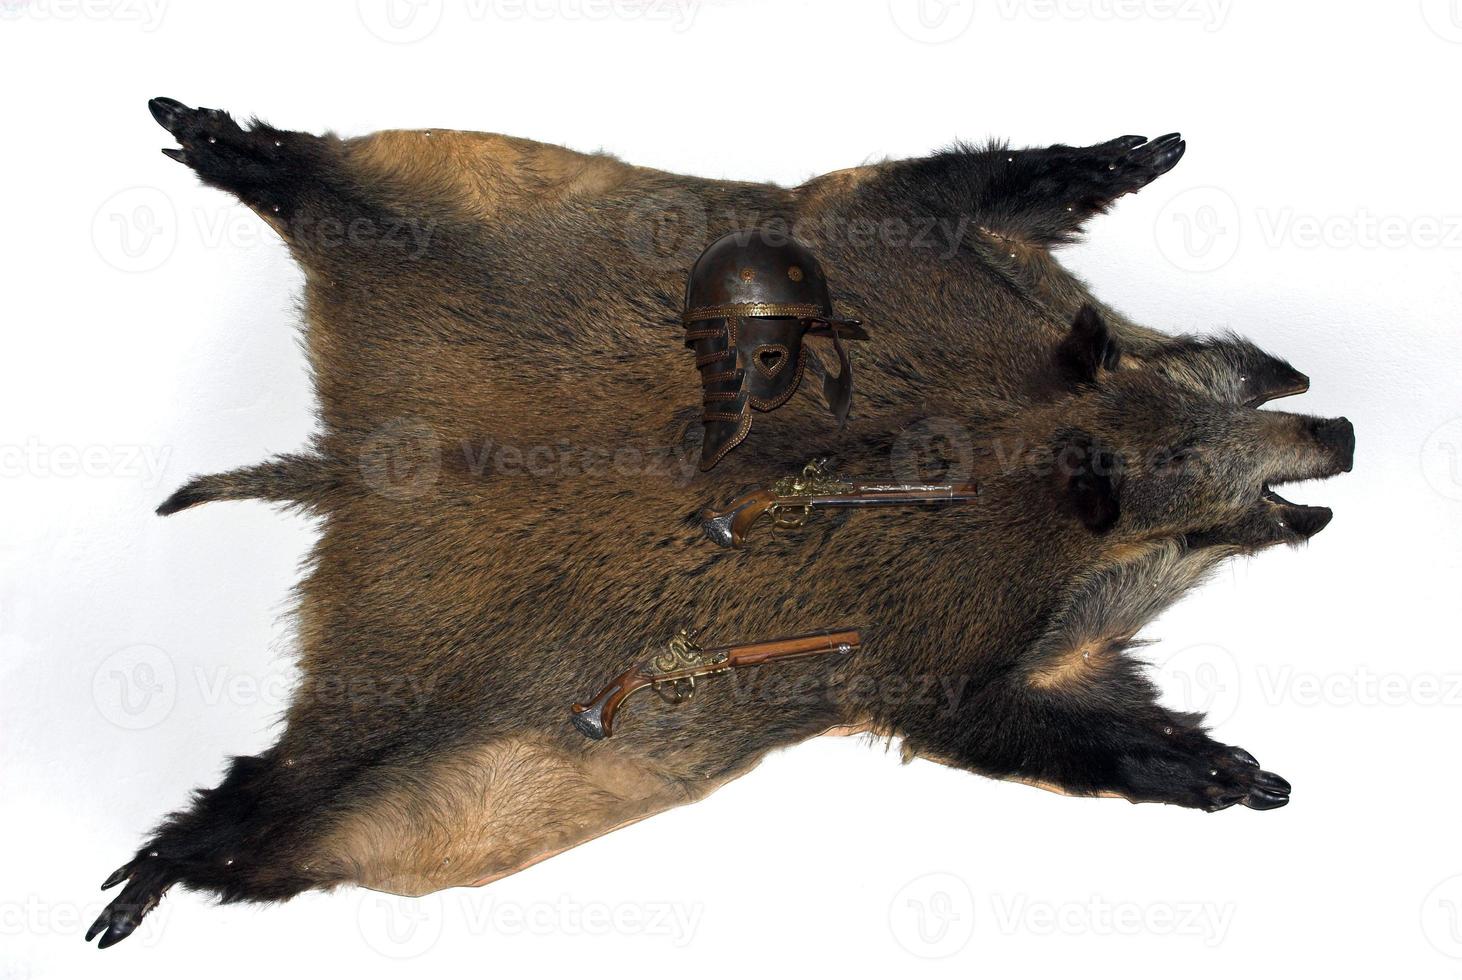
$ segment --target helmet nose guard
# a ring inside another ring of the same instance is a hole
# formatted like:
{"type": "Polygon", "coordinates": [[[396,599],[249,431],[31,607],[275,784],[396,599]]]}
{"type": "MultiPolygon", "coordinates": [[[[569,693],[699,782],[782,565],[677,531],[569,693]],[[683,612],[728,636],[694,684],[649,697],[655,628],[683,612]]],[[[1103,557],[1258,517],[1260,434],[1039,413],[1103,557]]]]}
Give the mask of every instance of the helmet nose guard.
{"type": "Polygon", "coordinates": [[[754,230],[729,233],[711,244],[694,263],[687,284],[683,321],[686,345],[694,350],[702,381],[704,434],[700,469],[707,472],[749,435],[753,410],[774,411],[798,390],[806,364],[805,335],[831,337],[840,363],[838,376],[825,375],[824,394],[840,426],[845,423],[851,404],[851,366],[841,340],[868,339],[859,321],[835,316],[822,266],[806,245],[791,238],[754,230]]]}

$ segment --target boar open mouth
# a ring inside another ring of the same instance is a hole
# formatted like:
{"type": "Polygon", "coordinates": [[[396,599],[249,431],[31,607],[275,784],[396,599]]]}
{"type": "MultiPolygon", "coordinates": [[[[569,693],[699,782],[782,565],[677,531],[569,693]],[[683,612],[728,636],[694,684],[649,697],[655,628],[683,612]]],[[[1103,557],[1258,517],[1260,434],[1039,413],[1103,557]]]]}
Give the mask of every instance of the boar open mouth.
{"type": "Polygon", "coordinates": [[[1266,483],[1262,490],[1262,498],[1277,510],[1279,528],[1292,533],[1302,539],[1307,539],[1322,530],[1333,519],[1333,511],[1328,507],[1297,504],[1281,496],[1266,483]]]}

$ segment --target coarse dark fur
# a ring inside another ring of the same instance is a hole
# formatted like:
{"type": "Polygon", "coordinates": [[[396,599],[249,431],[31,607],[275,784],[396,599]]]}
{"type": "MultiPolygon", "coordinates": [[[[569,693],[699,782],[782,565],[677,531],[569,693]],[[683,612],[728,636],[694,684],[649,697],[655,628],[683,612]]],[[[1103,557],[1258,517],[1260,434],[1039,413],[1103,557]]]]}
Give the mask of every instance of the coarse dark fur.
{"type": "Polygon", "coordinates": [[[157,98],[152,113],[182,144],[166,152],[254,209],[282,235],[306,273],[306,342],[319,403],[319,433],[307,451],[188,483],[158,509],[167,515],[213,500],[261,498],[318,514],[321,530],[298,610],[302,679],[276,746],[234,763],[223,783],[168,818],[106,885],[127,884],[87,936],[119,942],[173,883],[232,900],[274,900],[347,882],[409,894],[489,880],[651,813],[696,799],[752,767],[768,752],[837,728],[901,737],[906,751],[997,778],[1206,809],[1282,806],[1289,784],[1206,734],[1198,717],[1166,711],[1128,649],[1141,627],[1227,556],[1309,537],[1330,512],[1284,502],[1270,486],[1348,470],[1354,447],[1349,422],[1255,410],[1265,400],[1305,389],[1305,376],[1238,338],[1171,337],[1129,322],[1098,302],[1050,256],[1093,216],[1173,167],[1186,146],[1177,136],[1033,150],[959,146],[931,157],[832,173],[795,189],[676,176],[508,137],[447,131],[391,132],[350,140],[287,132],[157,98]],[[855,415],[841,433],[829,422],[814,380],[709,475],[695,472],[700,389],[677,322],[685,273],[704,244],[731,230],[802,237],[828,270],[839,312],[864,320],[873,339],[857,346],[855,415]],[[567,709],[684,625],[722,643],[856,625],[866,645],[855,657],[818,658],[715,679],[677,709],[647,697],[627,704],[612,740],[588,742],[567,721],[567,709]],[[976,479],[983,493],[973,507],[829,515],[792,535],[758,533],[745,551],[721,550],[701,536],[693,513],[825,454],[856,479],[976,479]]]}

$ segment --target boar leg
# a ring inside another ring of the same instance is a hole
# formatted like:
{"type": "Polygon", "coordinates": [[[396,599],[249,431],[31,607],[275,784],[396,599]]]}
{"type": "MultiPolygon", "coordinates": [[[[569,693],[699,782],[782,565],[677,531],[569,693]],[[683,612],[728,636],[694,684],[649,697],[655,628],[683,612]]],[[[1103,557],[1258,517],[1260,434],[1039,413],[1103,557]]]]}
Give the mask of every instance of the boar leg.
{"type": "Polygon", "coordinates": [[[1149,141],[1139,136],[1127,136],[1089,147],[1052,146],[1048,148],[1013,150],[997,145],[981,150],[960,149],[888,166],[882,186],[900,196],[911,197],[918,212],[945,216],[968,216],[984,233],[1026,246],[1049,248],[1074,241],[1090,216],[1107,211],[1119,197],[1139,190],[1177,164],[1186,146],[1177,133],[1149,141]]]}
{"type": "Polygon", "coordinates": [[[1133,670],[1123,673],[1107,667],[1107,677],[1097,686],[1070,676],[1054,677],[1040,685],[986,692],[974,701],[966,729],[957,738],[940,740],[908,739],[907,752],[994,778],[1025,782],[1072,795],[1124,797],[1132,802],[1161,802],[1213,812],[1241,803],[1253,809],[1272,809],[1288,803],[1290,788],[1285,779],[1262,769],[1247,751],[1212,740],[1201,727],[1201,716],[1170,712],[1156,703],[1154,690],[1133,670]]]}
{"type": "Polygon", "coordinates": [[[1288,783],[1258,767],[1249,754],[1211,739],[1201,727],[1201,716],[1172,713],[1158,704],[1158,692],[1129,651],[1140,629],[1235,551],[1229,546],[1195,549],[1171,540],[1116,548],[1105,566],[1073,589],[1045,632],[1004,677],[958,708],[961,725],[949,726],[946,719],[907,718],[900,727],[912,752],[991,776],[1050,785],[1077,795],[1112,795],[1214,810],[1240,803],[1255,809],[1271,809],[1288,801],[1288,783]]]}
{"type": "Polygon", "coordinates": [[[105,880],[103,889],[126,883],[88,931],[87,941],[100,936],[99,947],[106,948],[128,937],[174,884],[211,892],[224,901],[270,901],[287,899],[304,890],[341,882],[338,866],[319,859],[312,843],[319,831],[315,820],[329,810],[348,771],[285,755],[278,746],[261,756],[235,758],[222,784],[196,793],[191,807],[168,816],[135,856],[105,880]]]}
{"type": "Polygon", "coordinates": [[[226,111],[190,107],[173,99],[159,97],[148,102],[155,120],[176,138],[181,147],[164,149],[162,153],[192,168],[206,184],[234,194],[288,239],[291,224],[299,219],[309,207],[338,196],[322,177],[332,169],[336,155],[333,139],[275,129],[256,120],[245,130],[226,111]]]}

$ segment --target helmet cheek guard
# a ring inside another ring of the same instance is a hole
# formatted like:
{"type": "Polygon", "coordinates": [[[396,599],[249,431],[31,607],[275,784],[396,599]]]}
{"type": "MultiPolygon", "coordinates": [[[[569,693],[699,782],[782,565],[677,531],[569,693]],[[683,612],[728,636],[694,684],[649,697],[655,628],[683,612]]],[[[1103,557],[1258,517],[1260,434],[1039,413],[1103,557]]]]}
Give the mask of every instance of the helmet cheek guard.
{"type": "Polygon", "coordinates": [[[858,322],[834,316],[822,267],[807,247],[791,238],[773,243],[763,233],[736,231],[717,240],[696,260],[689,277],[683,321],[686,345],[694,350],[702,384],[704,433],[700,470],[709,470],[749,435],[754,411],[773,412],[797,392],[805,370],[806,356],[803,341],[807,335],[830,337],[840,362],[839,375],[825,377],[824,394],[840,426],[845,422],[851,405],[851,366],[841,340],[868,338],[858,322]]]}

